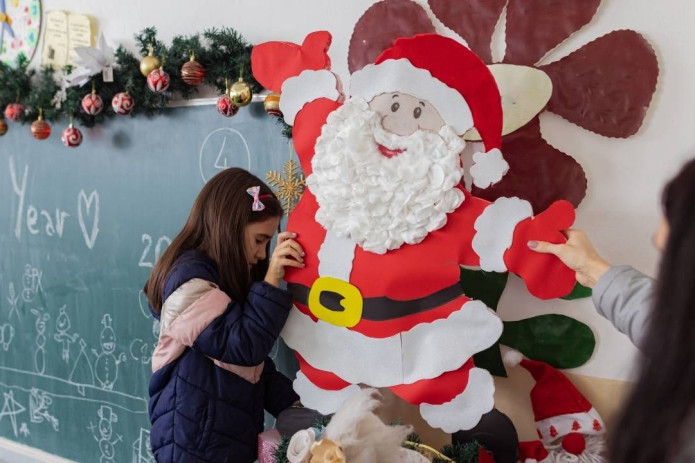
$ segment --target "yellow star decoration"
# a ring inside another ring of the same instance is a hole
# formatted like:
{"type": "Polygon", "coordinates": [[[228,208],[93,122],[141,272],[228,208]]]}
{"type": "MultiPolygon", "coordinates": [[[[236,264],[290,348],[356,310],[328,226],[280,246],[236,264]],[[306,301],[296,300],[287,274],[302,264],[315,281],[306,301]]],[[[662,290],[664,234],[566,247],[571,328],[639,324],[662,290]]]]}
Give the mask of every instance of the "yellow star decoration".
{"type": "Polygon", "coordinates": [[[267,173],[266,178],[269,184],[274,187],[276,193],[282,204],[285,214],[289,214],[293,210],[305,187],[305,178],[303,174],[299,174],[299,164],[293,160],[290,160],[283,165],[282,175],[276,171],[271,171],[267,173]]]}

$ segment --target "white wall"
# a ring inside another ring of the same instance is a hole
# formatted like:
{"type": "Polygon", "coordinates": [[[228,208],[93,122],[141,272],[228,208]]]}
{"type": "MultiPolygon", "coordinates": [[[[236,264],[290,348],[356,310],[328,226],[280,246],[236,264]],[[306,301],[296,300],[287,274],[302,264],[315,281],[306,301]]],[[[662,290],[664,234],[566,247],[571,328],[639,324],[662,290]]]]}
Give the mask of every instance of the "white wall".
{"type": "MultiPolygon", "coordinates": [[[[691,83],[695,72],[695,32],[691,28],[695,21],[695,7],[690,0],[604,0],[595,20],[546,57],[546,61],[556,60],[595,38],[616,29],[631,28],[645,35],[656,49],[661,69],[657,91],[645,124],[638,134],[627,140],[608,139],[584,130],[548,113],[541,117],[543,134],[551,144],[575,157],[586,170],[589,181],[588,193],[578,212],[577,226],[587,230],[598,248],[608,259],[616,263],[629,263],[651,274],[655,271],[658,256],[651,244],[651,235],[659,220],[659,198],[662,185],[690,154],[695,156],[695,86],[691,83]]],[[[271,40],[301,41],[311,31],[325,29],[334,34],[330,52],[334,70],[347,82],[347,49],[354,24],[373,0],[212,0],[193,2],[178,0],[123,0],[119,1],[69,0],[44,0],[44,10],[61,9],[92,15],[99,23],[110,44],[122,43],[133,48],[133,33],[154,24],[165,42],[177,34],[191,34],[209,27],[231,26],[253,43],[271,40]]],[[[616,379],[629,379],[636,352],[628,341],[595,313],[590,301],[570,302],[558,301],[540,302],[528,295],[520,281],[516,279],[503,298],[501,314],[508,319],[523,318],[532,314],[556,312],[567,314],[584,321],[593,327],[599,340],[598,349],[592,361],[576,371],[585,375],[616,379]]],[[[447,35],[456,36],[452,32],[441,30],[447,35]]]]}

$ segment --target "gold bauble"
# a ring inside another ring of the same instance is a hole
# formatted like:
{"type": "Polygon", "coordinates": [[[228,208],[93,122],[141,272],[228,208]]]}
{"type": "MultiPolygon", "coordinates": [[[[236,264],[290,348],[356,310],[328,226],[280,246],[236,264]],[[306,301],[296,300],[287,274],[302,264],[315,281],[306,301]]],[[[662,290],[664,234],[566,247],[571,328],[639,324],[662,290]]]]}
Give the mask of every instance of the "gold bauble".
{"type": "Polygon", "coordinates": [[[8,131],[8,126],[4,119],[0,119],[0,136],[4,136],[8,131]]]}
{"type": "Polygon", "coordinates": [[[156,69],[160,67],[160,61],[154,54],[153,48],[151,45],[147,56],[143,58],[140,62],[140,70],[144,77],[148,77],[151,72],[156,69]]]}
{"type": "Polygon", "coordinates": [[[250,85],[246,82],[240,76],[239,80],[232,85],[229,90],[229,96],[232,101],[235,105],[239,107],[243,107],[251,103],[253,94],[250,85]]]}

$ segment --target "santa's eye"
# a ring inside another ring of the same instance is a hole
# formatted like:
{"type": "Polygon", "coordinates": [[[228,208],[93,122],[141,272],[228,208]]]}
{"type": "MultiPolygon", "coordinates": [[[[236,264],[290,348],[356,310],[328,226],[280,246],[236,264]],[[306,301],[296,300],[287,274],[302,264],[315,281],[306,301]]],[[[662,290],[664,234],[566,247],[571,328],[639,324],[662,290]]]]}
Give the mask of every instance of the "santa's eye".
{"type": "Polygon", "coordinates": [[[420,107],[416,107],[413,112],[413,115],[415,119],[417,119],[421,116],[422,110],[420,107]]]}
{"type": "Polygon", "coordinates": [[[400,105],[398,102],[394,102],[391,106],[391,110],[392,112],[396,112],[399,109],[400,105]]]}

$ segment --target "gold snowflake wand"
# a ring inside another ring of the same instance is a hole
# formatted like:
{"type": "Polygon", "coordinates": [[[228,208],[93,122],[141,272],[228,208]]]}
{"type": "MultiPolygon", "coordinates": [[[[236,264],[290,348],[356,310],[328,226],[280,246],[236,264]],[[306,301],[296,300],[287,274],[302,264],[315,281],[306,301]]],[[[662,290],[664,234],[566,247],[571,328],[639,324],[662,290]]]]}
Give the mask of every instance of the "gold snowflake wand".
{"type": "Polygon", "coordinates": [[[274,189],[282,205],[285,214],[289,214],[293,210],[303,191],[306,183],[304,175],[298,172],[300,167],[298,163],[292,159],[293,155],[291,140],[288,144],[290,159],[283,165],[282,174],[276,171],[269,171],[266,175],[266,180],[274,189]]]}

